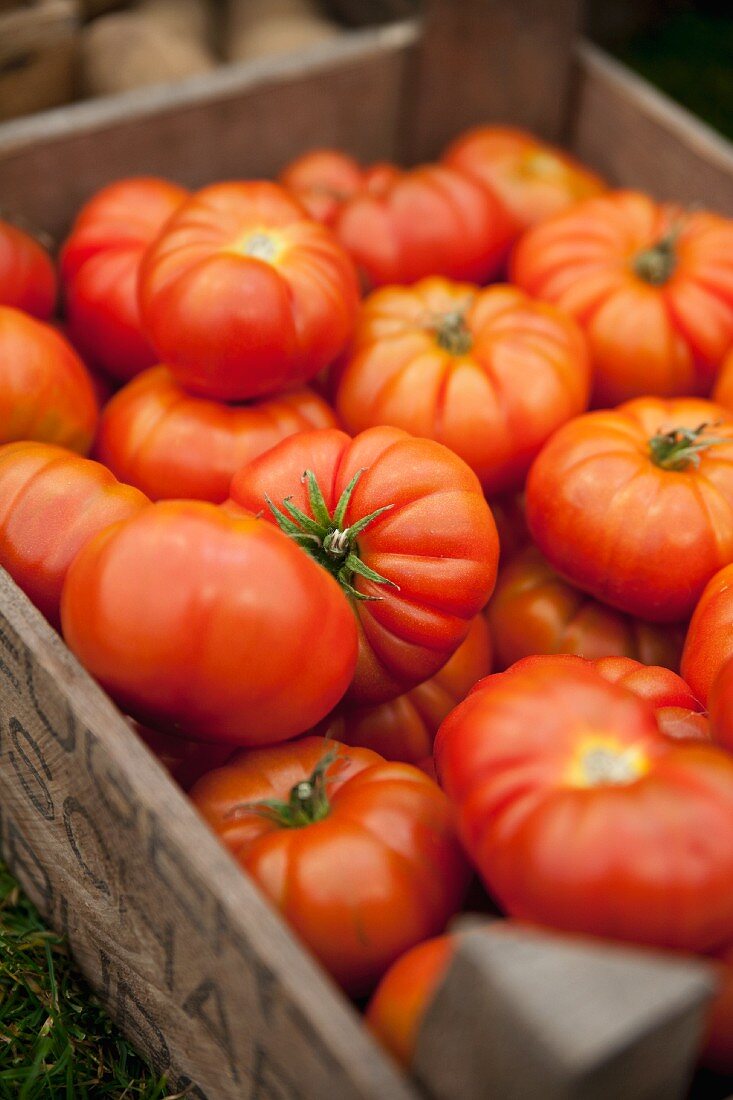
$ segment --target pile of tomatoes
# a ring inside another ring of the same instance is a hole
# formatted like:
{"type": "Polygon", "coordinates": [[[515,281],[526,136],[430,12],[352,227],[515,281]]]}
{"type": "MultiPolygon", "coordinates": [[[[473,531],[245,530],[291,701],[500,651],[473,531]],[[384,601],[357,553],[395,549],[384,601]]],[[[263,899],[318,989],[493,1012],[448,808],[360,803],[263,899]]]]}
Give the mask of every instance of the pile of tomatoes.
{"type": "Polygon", "coordinates": [[[437,163],[403,171],[390,164],[366,166],[335,150],[307,153],[284,170],[279,181],[217,182],[193,194],[158,178],[121,179],[88,200],[54,262],[32,236],[5,222],[0,230],[0,561],[185,788],[210,826],[344,991],[369,1001],[367,1021],[393,1053],[409,1065],[422,1013],[449,961],[454,940],[444,932],[477,875],[471,901],[520,922],[715,959],[722,980],[701,1057],[733,1073],[733,221],[608,188],[595,174],[527,133],[483,126],[457,139],[437,163]]]}

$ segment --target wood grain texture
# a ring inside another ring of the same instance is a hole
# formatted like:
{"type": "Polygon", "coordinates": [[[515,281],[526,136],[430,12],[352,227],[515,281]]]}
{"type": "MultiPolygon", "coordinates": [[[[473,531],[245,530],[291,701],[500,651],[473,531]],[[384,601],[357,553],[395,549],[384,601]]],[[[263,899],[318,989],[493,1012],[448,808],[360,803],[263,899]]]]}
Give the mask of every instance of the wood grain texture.
{"type": "Polygon", "coordinates": [[[405,97],[402,143],[404,158],[410,163],[432,158],[463,128],[485,122],[504,122],[526,127],[544,137],[557,140],[562,134],[567,117],[573,42],[580,11],[580,0],[454,0],[426,0],[423,37],[419,49],[412,53],[405,97]]]}
{"type": "Polygon", "coordinates": [[[581,42],[576,51],[576,90],[570,142],[575,153],[617,185],[642,189],[660,198],[701,205],[733,217],[733,145],[695,117],[624,66],[587,42],[581,42]]]}
{"type": "Polygon", "coordinates": [[[408,1100],[415,1095],[383,1058],[353,1011],[314,961],[306,955],[114,707],[12,581],[0,569],[0,833],[4,857],[48,922],[69,938],[75,958],[123,1030],[160,1073],[167,1073],[172,1091],[189,1087],[188,1097],[213,1100],[296,1100],[408,1100]]]}
{"type": "Polygon", "coordinates": [[[57,237],[65,231],[74,213],[96,189],[123,175],[159,174],[193,188],[218,179],[272,176],[297,154],[317,145],[336,145],[366,160],[395,157],[397,150],[397,129],[405,51],[418,34],[415,23],[405,23],[375,30],[345,32],[332,42],[314,47],[302,55],[259,60],[232,66],[173,85],[146,89],[72,106],[0,127],[0,206],[57,237]]]}
{"type": "Polygon", "coordinates": [[[487,1096],[510,1100],[676,1100],[684,1095],[690,1080],[704,1020],[704,1010],[716,985],[711,968],[701,961],[675,958],[633,948],[571,938],[520,927],[503,920],[459,932],[455,957],[426,1014],[418,1036],[414,1071],[433,1100],[483,1100],[487,1096]]]}

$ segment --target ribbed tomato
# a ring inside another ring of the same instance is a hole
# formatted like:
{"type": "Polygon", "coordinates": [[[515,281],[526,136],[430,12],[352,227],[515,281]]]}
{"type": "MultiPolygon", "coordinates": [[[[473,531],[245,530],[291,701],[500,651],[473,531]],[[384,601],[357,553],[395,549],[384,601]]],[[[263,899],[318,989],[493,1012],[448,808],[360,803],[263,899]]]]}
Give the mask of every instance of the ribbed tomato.
{"type": "Polygon", "coordinates": [[[460,905],[468,882],[468,869],[453,827],[451,806],[436,784],[413,766],[387,762],[375,753],[310,736],[295,743],[237,754],[228,765],[200,779],[191,792],[194,803],[240,863],[337,982],[354,995],[368,992],[392,962],[409,947],[441,931],[460,905]]]}
{"type": "Polygon", "coordinates": [[[462,700],[477,681],[491,672],[492,655],[489,631],[485,618],[480,614],[474,620],[465,639],[442,669],[432,677],[403,695],[373,707],[339,707],[322,725],[319,732],[342,743],[369,748],[388,759],[422,766],[432,753],[434,738],[443,719],[462,700]]]}
{"type": "Polygon", "coordinates": [[[326,225],[333,225],[342,206],[348,199],[361,192],[378,193],[401,173],[396,167],[387,163],[380,163],[364,168],[352,157],[342,152],[329,149],[317,149],[305,153],[289,164],[279,177],[279,182],[301,202],[312,218],[326,225]]]}
{"type": "Polygon", "coordinates": [[[545,143],[526,131],[502,126],[481,126],[463,133],[449,145],[442,157],[444,162],[475,177],[493,189],[514,217],[517,233],[562,211],[576,203],[606,190],[606,184],[599,176],[560,149],[545,143]]]}
{"type": "Polygon", "coordinates": [[[722,569],[713,576],[705,587],[692,616],[685,641],[681,663],[681,673],[700,699],[707,702],[714,682],[723,666],[733,655],[733,564],[722,569]]]}
{"type": "Polygon", "coordinates": [[[442,724],[436,740],[435,757],[441,784],[458,809],[460,834],[487,887],[509,914],[560,929],[690,951],[708,951],[733,940],[733,757],[711,745],[675,741],[659,732],[651,703],[608,681],[577,657],[533,657],[482,681],[442,724]]]}
{"type": "Polygon", "coordinates": [[[388,185],[373,188],[371,193],[359,193],[344,203],[334,222],[334,230],[342,244],[353,257],[367,285],[373,287],[395,284],[409,284],[431,275],[481,283],[496,275],[502,267],[512,238],[512,222],[502,203],[484,185],[446,165],[425,165],[397,175],[388,185]]]}
{"type": "Polygon", "coordinates": [[[394,425],[419,436],[434,439],[453,449],[475,471],[487,494],[520,489],[532,460],[554,430],[587,408],[590,374],[585,340],[575,323],[555,308],[532,300],[512,286],[494,286],[486,289],[433,277],[409,287],[389,287],[375,292],[365,301],[345,364],[339,370],[336,407],[347,430],[353,433],[382,424],[394,425]]]}
{"type": "Polygon", "coordinates": [[[137,489],[120,483],[109,470],[100,464],[81,457],[63,448],[36,442],[17,442],[0,447],[0,563],[54,626],[60,626],[60,601],[63,584],[69,567],[80,549],[96,534],[112,524],[135,514],[150,501],[137,489]]]}
{"type": "Polygon", "coordinates": [[[336,417],[326,402],[306,387],[239,405],[231,405],[187,394],[175,381],[169,369],[160,365],[142,373],[118,392],[102,412],[94,454],[120,478],[141,488],[151,499],[190,498],[220,503],[227,499],[232,476],[242,465],[298,431],[336,426],[336,417]]]}
{"type": "Polygon", "coordinates": [[[49,325],[13,308],[0,306],[0,362],[2,366],[0,377],[0,443],[22,440],[37,440],[56,444],[84,454],[89,450],[97,425],[98,407],[90,376],[82,362],[61,334],[49,325]]]}
{"type": "Polygon", "coordinates": [[[45,321],[53,314],[57,293],[56,275],[50,256],[38,241],[28,233],[7,221],[0,219],[0,305],[14,307],[45,321]]]}
{"type": "Polygon", "coordinates": [[[245,745],[278,742],[311,728],[337,704],[352,679],[358,653],[354,617],[336,582],[272,526],[252,516],[231,514],[206,502],[167,501],[149,505],[135,516],[100,533],[83,547],[68,571],[62,597],[62,624],[66,643],[128,714],[149,726],[201,739],[245,745]]]}
{"type": "Polygon", "coordinates": [[[674,739],[707,741],[711,739],[710,725],[704,705],[695,695],[682,678],[670,669],[621,656],[608,656],[593,661],[593,668],[610,682],[618,684],[650,703],[654,709],[658,727],[663,734],[674,739]]]}
{"type": "Polygon", "coordinates": [[[356,675],[347,697],[350,704],[372,704],[396,697],[438,672],[466,636],[472,620],[489,599],[495,580],[499,545],[495,525],[476,477],[460,458],[436,442],[415,438],[398,429],[379,426],[353,438],[335,429],[301,433],[286,440],[242,469],[232,480],[231,499],[237,504],[276,523],[341,584],[351,600],[359,629],[360,645],[356,675]]]}
{"type": "Polygon", "coordinates": [[[156,362],[155,353],[142,331],[138,300],[138,272],[142,256],[168,219],[189,195],[186,190],[163,179],[142,177],[119,180],[96,193],[82,208],[62,249],[61,264],[69,335],[74,344],[90,362],[117,378],[126,380],[156,362]]]}
{"type": "Polygon", "coordinates": [[[140,269],[140,303],[146,334],[179,383],[200,396],[236,401],[269,394],[311,379],[341,352],[352,333],[358,305],[358,284],[352,262],[328,229],[307,218],[304,208],[277,184],[264,181],[214,184],[196,193],[173,216],[160,238],[146,254],[140,269]]]}
{"type": "Polygon", "coordinates": [[[647,393],[671,396],[709,393],[719,365],[733,342],[733,221],[705,212],[691,213],[670,205],[659,205],[641,193],[621,191],[590,199],[525,233],[512,257],[512,280],[532,295],[560,306],[577,320],[588,336],[594,368],[594,402],[601,407],[647,393]]]}
{"type": "Polygon", "coordinates": [[[486,609],[499,669],[505,668],[522,658],[537,654],[569,653],[593,659],[611,655],[633,658],[646,664],[678,669],[685,635],[685,624],[660,626],[625,614],[605,605],[564,580],[554,571],[536,547],[530,546],[519,552],[500,568],[495,591],[486,609]]]}
{"type": "Polygon", "coordinates": [[[537,544],[555,569],[585,591],[621,610],[652,621],[675,622],[688,618],[706,584],[719,568],[733,560],[733,417],[719,406],[705,400],[641,398],[609,411],[590,413],[564,425],[544,447],[528,475],[526,499],[528,525],[537,544]]]}

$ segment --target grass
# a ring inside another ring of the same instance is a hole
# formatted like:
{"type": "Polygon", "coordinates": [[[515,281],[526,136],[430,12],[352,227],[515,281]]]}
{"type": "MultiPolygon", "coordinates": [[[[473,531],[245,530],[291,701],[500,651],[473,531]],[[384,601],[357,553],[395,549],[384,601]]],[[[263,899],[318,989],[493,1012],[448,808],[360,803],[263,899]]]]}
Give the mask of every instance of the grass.
{"type": "Polygon", "coordinates": [[[119,1100],[163,1100],[168,1094],[164,1081],[154,1078],[146,1065],[121,1036],[71,962],[61,938],[45,928],[35,907],[25,898],[5,866],[0,863],[0,1100],[102,1100],[113,1097],[119,1100]]]}

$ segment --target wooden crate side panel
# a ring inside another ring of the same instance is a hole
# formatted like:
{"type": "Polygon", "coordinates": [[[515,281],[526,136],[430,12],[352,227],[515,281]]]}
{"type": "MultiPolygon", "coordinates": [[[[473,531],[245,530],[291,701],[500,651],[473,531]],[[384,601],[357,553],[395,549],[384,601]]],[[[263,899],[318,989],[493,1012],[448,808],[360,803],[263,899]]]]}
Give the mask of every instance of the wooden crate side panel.
{"type": "Polygon", "coordinates": [[[65,231],[74,213],[95,190],[121,176],[152,174],[167,177],[191,187],[229,178],[274,176],[292,157],[316,145],[334,145],[366,160],[395,157],[405,50],[416,37],[416,25],[407,23],[372,31],[345,32],[340,38],[297,57],[268,59],[226,68],[170,88],[147,89],[85,104],[78,104],[35,118],[14,122],[0,128],[0,207],[57,236],[65,231]]]}
{"type": "Polygon", "coordinates": [[[597,169],[616,185],[639,188],[659,197],[703,206],[733,217],[733,145],[632,72],[589,43],[581,42],[576,51],[576,91],[570,143],[577,155],[597,169]]]}
{"type": "Polygon", "coordinates": [[[384,1059],[349,1006],[295,941],[100,689],[90,679],[27,599],[0,569],[0,823],[3,855],[49,923],[68,937],[80,966],[129,1038],[159,1072],[169,1074],[171,1086],[201,1100],[239,1100],[243,1097],[279,1100],[406,1100],[415,1095],[384,1059]]]}

